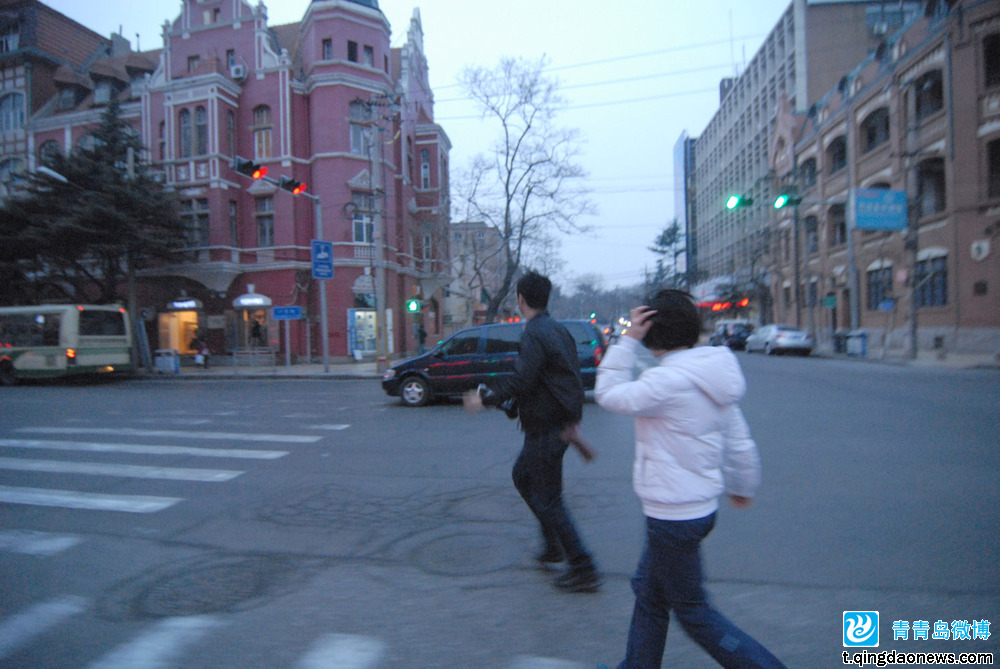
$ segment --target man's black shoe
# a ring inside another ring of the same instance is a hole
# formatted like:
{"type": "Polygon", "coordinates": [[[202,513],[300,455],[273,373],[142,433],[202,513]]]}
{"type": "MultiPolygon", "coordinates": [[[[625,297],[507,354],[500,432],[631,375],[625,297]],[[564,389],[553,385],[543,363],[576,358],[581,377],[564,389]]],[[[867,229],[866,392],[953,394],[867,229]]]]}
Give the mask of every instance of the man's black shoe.
{"type": "Polygon", "coordinates": [[[594,592],[599,590],[601,583],[601,579],[599,573],[592,567],[587,567],[573,568],[560,577],[554,582],[554,586],[560,590],[571,593],[594,592]]]}

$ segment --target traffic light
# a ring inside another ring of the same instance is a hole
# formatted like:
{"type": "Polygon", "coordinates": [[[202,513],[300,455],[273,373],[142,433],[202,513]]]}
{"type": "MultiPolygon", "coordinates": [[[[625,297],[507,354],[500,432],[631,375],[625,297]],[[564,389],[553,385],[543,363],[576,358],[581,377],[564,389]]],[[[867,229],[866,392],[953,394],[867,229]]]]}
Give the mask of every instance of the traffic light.
{"type": "Polygon", "coordinates": [[[280,177],[279,186],[283,189],[290,192],[295,195],[297,195],[305,191],[307,187],[306,183],[294,179],[284,175],[280,177]]]}
{"type": "Polygon", "coordinates": [[[753,198],[744,195],[732,194],[728,199],[725,206],[730,210],[754,204],[753,198]]]}
{"type": "Polygon", "coordinates": [[[796,205],[801,203],[802,198],[791,192],[786,192],[778,195],[774,202],[773,207],[776,209],[780,209],[787,205],[796,205]]]}
{"type": "Polygon", "coordinates": [[[267,174],[267,168],[259,164],[237,156],[233,160],[233,169],[239,173],[257,180],[263,177],[267,174]]]}
{"type": "Polygon", "coordinates": [[[415,298],[407,300],[405,304],[405,308],[408,313],[414,314],[419,313],[423,305],[422,304],[421,300],[415,298]]]}
{"type": "Polygon", "coordinates": [[[592,324],[597,322],[596,321],[596,312],[591,312],[589,318],[589,319],[592,324]]]}

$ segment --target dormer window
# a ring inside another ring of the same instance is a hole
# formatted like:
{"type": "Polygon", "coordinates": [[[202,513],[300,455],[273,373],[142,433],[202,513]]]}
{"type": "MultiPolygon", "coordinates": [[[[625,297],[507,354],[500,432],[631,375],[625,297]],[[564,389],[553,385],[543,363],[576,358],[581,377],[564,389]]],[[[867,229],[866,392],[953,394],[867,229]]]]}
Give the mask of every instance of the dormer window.
{"type": "Polygon", "coordinates": [[[0,54],[12,52],[17,50],[19,45],[19,35],[18,26],[15,24],[0,29],[0,54]]]}
{"type": "Polygon", "coordinates": [[[112,90],[111,83],[105,80],[97,83],[94,92],[94,102],[97,104],[106,104],[110,102],[112,90]]]}
{"type": "Polygon", "coordinates": [[[76,90],[72,87],[65,87],[60,90],[59,95],[59,110],[71,110],[77,105],[77,95],[76,90]]]}

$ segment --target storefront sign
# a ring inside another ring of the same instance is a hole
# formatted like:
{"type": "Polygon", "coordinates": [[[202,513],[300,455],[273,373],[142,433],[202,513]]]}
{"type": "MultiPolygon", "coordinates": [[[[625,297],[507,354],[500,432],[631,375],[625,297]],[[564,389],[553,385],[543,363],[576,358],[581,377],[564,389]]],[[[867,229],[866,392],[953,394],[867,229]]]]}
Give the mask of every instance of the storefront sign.
{"type": "Polygon", "coordinates": [[[201,302],[198,300],[190,298],[179,298],[169,303],[168,304],[168,310],[179,311],[201,310],[203,306],[201,302]]]}

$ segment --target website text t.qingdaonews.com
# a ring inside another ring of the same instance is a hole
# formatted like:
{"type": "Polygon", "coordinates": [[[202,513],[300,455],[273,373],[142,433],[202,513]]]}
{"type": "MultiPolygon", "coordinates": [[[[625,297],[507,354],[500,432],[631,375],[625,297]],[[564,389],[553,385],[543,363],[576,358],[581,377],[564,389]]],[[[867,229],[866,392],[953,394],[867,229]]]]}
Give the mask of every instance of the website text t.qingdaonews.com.
{"type": "Polygon", "coordinates": [[[861,667],[883,667],[897,665],[927,665],[980,666],[993,665],[993,654],[986,652],[978,653],[974,652],[962,653],[938,652],[898,652],[893,650],[876,652],[866,651],[853,652],[842,651],[843,664],[861,667]]]}

